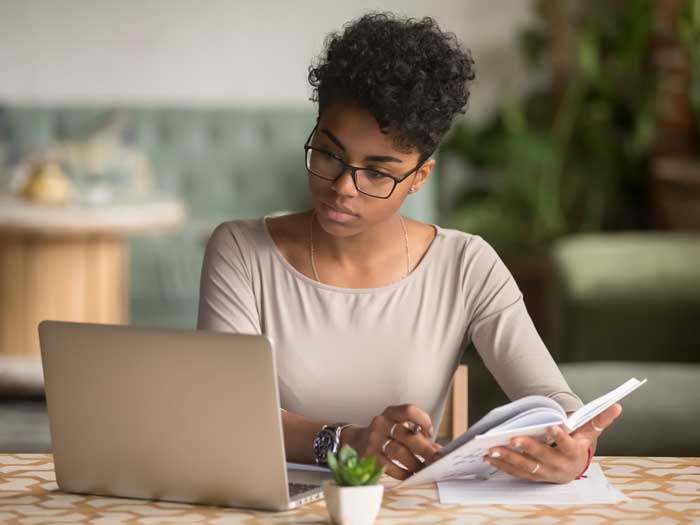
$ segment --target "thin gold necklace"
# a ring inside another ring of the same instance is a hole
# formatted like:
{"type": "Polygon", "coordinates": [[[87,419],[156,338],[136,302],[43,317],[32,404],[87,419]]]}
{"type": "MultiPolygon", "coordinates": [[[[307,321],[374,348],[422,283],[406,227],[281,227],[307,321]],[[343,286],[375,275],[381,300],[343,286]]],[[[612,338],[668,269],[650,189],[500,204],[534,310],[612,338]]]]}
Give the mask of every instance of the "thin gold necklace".
{"type": "MultiPolygon", "coordinates": [[[[309,232],[309,241],[311,265],[313,270],[316,281],[321,282],[315,264],[314,254],[315,252],[313,241],[313,223],[315,215],[315,209],[311,213],[309,232]]],[[[399,215],[400,220],[404,234],[406,257],[406,274],[398,280],[392,282],[391,284],[406,277],[410,273],[411,265],[411,259],[410,255],[407,231],[403,217],[399,215]]]]}

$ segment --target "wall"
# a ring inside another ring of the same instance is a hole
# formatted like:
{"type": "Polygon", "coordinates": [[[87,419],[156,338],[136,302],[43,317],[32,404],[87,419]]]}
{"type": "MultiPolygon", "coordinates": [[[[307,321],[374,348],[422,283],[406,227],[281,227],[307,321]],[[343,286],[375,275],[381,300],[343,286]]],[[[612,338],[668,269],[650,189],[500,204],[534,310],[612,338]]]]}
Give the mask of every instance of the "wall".
{"type": "Polygon", "coordinates": [[[454,31],[475,56],[478,77],[470,108],[471,116],[483,115],[507,89],[521,86],[527,79],[518,58],[515,29],[530,19],[530,1],[496,0],[421,0],[370,2],[255,1],[133,0],[105,1],[71,0],[0,0],[0,100],[40,102],[125,102],[267,105],[307,105],[311,90],[305,78],[310,60],[321,52],[324,36],[369,9],[390,10],[416,17],[432,15],[445,30],[454,31]]]}

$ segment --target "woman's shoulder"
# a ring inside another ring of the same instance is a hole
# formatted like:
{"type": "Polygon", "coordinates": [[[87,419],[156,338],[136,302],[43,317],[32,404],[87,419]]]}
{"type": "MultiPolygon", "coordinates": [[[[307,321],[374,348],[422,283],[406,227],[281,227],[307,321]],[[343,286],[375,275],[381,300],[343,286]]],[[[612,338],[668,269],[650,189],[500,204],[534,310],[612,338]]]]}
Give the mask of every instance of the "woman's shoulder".
{"type": "Polygon", "coordinates": [[[255,218],[236,219],[220,223],[213,231],[208,242],[208,246],[220,248],[225,247],[233,248],[242,256],[255,255],[259,256],[274,244],[283,252],[284,246],[294,246],[300,234],[305,212],[280,215],[267,215],[255,218]]]}
{"type": "Polygon", "coordinates": [[[225,221],[217,225],[213,230],[207,242],[206,252],[216,254],[227,261],[245,261],[251,264],[253,260],[262,257],[269,252],[270,238],[265,221],[266,216],[261,217],[237,219],[225,221]]]}
{"type": "Polygon", "coordinates": [[[437,229],[437,233],[436,237],[441,239],[442,251],[445,256],[454,257],[463,264],[493,262],[500,259],[499,255],[490,243],[480,235],[446,227],[435,225],[437,229]]]}
{"type": "Polygon", "coordinates": [[[208,242],[209,245],[216,244],[226,244],[235,243],[249,245],[260,241],[264,232],[262,218],[248,218],[244,219],[238,219],[225,221],[219,224],[213,229],[208,242]]]}

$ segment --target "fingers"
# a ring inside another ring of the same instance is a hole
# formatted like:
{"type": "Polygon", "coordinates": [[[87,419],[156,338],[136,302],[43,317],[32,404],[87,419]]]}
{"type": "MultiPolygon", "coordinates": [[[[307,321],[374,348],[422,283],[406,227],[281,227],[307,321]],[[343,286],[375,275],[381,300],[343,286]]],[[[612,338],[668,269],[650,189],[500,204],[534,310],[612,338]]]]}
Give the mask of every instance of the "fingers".
{"type": "Polygon", "coordinates": [[[523,436],[512,438],[510,444],[513,449],[506,447],[494,447],[489,450],[489,454],[483,459],[497,468],[512,475],[531,480],[561,483],[574,479],[583,467],[589,445],[589,440],[569,436],[567,432],[558,426],[554,426],[547,429],[549,435],[555,440],[557,447],[553,448],[531,437],[523,436]]]}
{"type": "Polygon", "coordinates": [[[404,479],[422,468],[425,460],[430,459],[441,446],[428,440],[432,433],[432,425],[429,415],[414,405],[406,404],[387,407],[382,414],[374,417],[369,426],[370,434],[368,448],[374,451],[380,465],[386,465],[385,471],[388,475],[398,479],[404,479]],[[408,427],[415,425],[420,426],[418,432],[413,431],[408,427]]]}
{"type": "Polygon", "coordinates": [[[487,461],[496,468],[513,476],[534,481],[541,481],[540,477],[541,475],[541,468],[534,473],[529,470],[519,468],[509,463],[498,459],[492,458],[487,461]]]}
{"type": "Polygon", "coordinates": [[[433,433],[432,423],[428,414],[424,411],[415,405],[409,404],[405,404],[401,405],[388,406],[383,413],[386,418],[392,421],[401,423],[406,422],[412,422],[415,424],[420,425],[422,432],[426,437],[431,438],[433,433]]]}
{"type": "Polygon", "coordinates": [[[606,428],[610,426],[617,417],[619,417],[622,411],[622,406],[618,403],[616,403],[579,428],[574,434],[577,435],[582,435],[593,440],[598,438],[606,428]]]}
{"type": "Polygon", "coordinates": [[[393,439],[407,448],[412,454],[420,456],[424,460],[430,460],[435,453],[441,447],[437,444],[428,440],[423,434],[415,434],[405,427],[401,425],[396,425],[393,439]]]}
{"type": "Polygon", "coordinates": [[[514,476],[534,481],[541,481],[547,478],[548,474],[546,465],[531,457],[506,448],[497,447],[484,458],[485,461],[502,471],[514,476]]]}
{"type": "Polygon", "coordinates": [[[576,455],[578,451],[578,447],[575,439],[559,426],[553,426],[547,428],[547,433],[555,442],[559,451],[568,457],[572,457],[576,455]]]}
{"type": "Polygon", "coordinates": [[[409,430],[397,423],[393,433],[394,438],[390,436],[391,428],[395,423],[382,415],[374,417],[367,428],[368,432],[366,452],[375,454],[380,464],[387,464],[387,475],[404,474],[389,467],[392,460],[397,460],[402,464],[398,467],[403,467],[411,474],[421,469],[423,465],[415,455],[410,447],[415,447],[419,452],[427,449],[419,440],[427,441],[425,437],[419,434],[413,435],[409,430]]]}
{"type": "Polygon", "coordinates": [[[422,464],[410,450],[404,445],[393,439],[387,438],[384,443],[389,442],[383,448],[383,454],[388,461],[397,460],[401,463],[409,473],[417,472],[422,466],[422,464]]]}
{"type": "Polygon", "coordinates": [[[381,465],[385,465],[385,473],[391,477],[399,480],[403,480],[407,478],[413,474],[413,473],[399,467],[385,457],[381,456],[382,459],[377,458],[377,464],[381,466],[381,465]]]}
{"type": "MultiPolygon", "coordinates": [[[[537,440],[527,436],[524,436],[511,439],[511,446],[537,461],[541,463],[551,464],[559,461],[560,454],[551,447],[537,440]]],[[[493,450],[498,450],[495,446],[493,450]]]]}
{"type": "Polygon", "coordinates": [[[611,425],[614,420],[621,414],[622,410],[622,406],[618,403],[616,403],[591,420],[590,422],[592,426],[597,432],[601,432],[606,428],[611,425]]]}

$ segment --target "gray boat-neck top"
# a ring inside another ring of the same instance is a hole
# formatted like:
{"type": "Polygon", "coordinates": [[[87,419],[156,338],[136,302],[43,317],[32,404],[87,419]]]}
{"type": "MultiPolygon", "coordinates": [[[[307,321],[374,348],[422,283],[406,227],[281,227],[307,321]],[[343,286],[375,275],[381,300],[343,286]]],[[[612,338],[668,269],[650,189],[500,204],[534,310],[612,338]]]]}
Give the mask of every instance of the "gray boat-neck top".
{"type": "Polygon", "coordinates": [[[224,222],[215,229],[207,245],[201,275],[198,321],[199,329],[268,335],[273,340],[282,408],[321,422],[346,421],[366,426],[389,405],[412,403],[429,413],[435,429],[439,427],[452,376],[468,343],[472,340],[485,365],[511,400],[536,393],[556,400],[568,413],[582,406],[581,399],[572,392],[535,329],[513,277],[491,246],[479,236],[433,225],[437,234],[419,264],[403,279],[379,288],[343,288],[319,283],[294,268],[278,250],[263,218],[224,222]]]}

